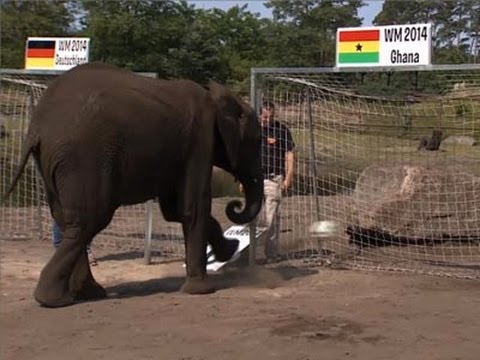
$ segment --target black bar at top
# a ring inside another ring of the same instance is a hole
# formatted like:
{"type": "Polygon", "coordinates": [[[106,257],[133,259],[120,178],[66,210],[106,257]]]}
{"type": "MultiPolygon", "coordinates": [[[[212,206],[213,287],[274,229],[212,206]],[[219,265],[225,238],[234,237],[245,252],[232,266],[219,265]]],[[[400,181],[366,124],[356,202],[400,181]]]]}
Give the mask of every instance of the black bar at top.
{"type": "Polygon", "coordinates": [[[41,40],[29,40],[28,43],[28,49],[55,49],[55,41],[41,40]]]}

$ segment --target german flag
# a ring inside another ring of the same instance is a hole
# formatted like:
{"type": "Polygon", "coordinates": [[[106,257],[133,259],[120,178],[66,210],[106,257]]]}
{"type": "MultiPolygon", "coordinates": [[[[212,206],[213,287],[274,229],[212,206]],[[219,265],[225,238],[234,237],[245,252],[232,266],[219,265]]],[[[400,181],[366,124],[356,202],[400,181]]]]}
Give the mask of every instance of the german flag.
{"type": "Polygon", "coordinates": [[[380,30],[340,30],[338,36],[338,62],[342,64],[359,63],[379,63],[379,50],[380,30]]]}
{"type": "Polygon", "coordinates": [[[27,42],[25,65],[25,69],[46,68],[54,68],[55,46],[55,40],[31,40],[30,38],[27,42]]]}

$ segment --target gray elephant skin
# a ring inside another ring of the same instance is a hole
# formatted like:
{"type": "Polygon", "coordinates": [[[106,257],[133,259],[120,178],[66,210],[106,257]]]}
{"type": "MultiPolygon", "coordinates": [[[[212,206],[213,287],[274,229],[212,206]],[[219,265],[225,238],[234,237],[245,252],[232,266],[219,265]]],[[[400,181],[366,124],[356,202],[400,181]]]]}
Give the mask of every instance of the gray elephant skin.
{"type": "Polygon", "coordinates": [[[215,290],[207,276],[206,267],[206,246],[210,244],[218,260],[225,261],[231,258],[238,246],[238,241],[225,239],[220,225],[211,214],[211,178],[214,165],[226,170],[238,179],[245,189],[245,205],[236,199],[226,206],[226,214],[233,223],[242,224],[252,221],[259,212],[263,198],[263,182],[261,168],[261,129],[255,113],[251,107],[232,94],[226,87],[212,81],[205,87],[188,80],[161,80],[144,77],[114,66],[100,63],[91,63],[77,66],[55,79],[44,93],[34,110],[23,150],[20,167],[3,199],[4,202],[16,185],[26,165],[28,159],[32,154],[42,176],[51,213],[61,228],[63,242],[42,270],[34,294],[35,299],[42,305],[48,307],[59,307],[82,301],[106,297],[106,290],[93,279],[88,261],[86,247],[98,233],[108,226],[118,206],[141,203],[149,199],[157,198],[165,220],[182,223],[186,253],[186,278],[181,291],[192,294],[206,294],[215,290]]]}

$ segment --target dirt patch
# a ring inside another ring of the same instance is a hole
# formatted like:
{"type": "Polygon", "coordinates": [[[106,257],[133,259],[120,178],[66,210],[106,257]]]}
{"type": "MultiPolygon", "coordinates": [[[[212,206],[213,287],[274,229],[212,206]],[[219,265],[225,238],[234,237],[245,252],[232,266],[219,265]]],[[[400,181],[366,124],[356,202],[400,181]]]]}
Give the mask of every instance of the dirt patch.
{"type": "Polygon", "coordinates": [[[308,339],[323,340],[330,339],[334,339],[338,341],[347,341],[351,339],[353,340],[353,335],[356,335],[362,332],[362,325],[350,321],[335,317],[326,317],[318,319],[312,318],[306,318],[303,316],[296,316],[280,322],[280,326],[272,330],[272,334],[289,337],[304,337],[308,339]]]}
{"type": "Polygon", "coordinates": [[[96,248],[98,265],[92,268],[95,277],[108,290],[109,298],[101,301],[81,303],[60,309],[43,309],[33,300],[32,295],[39,273],[53,251],[49,241],[1,241],[1,274],[0,359],[6,359],[188,359],[192,360],[249,359],[311,360],[316,359],[477,359],[479,350],[480,316],[480,283],[472,280],[450,279],[415,275],[335,270],[324,268],[299,268],[281,263],[275,266],[260,266],[255,271],[232,267],[211,277],[219,290],[211,295],[191,296],[180,293],[179,289],[184,279],[184,269],[181,262],[151,265],[143,265],[142,253],[120,256],[111,249],[96,248]]]}

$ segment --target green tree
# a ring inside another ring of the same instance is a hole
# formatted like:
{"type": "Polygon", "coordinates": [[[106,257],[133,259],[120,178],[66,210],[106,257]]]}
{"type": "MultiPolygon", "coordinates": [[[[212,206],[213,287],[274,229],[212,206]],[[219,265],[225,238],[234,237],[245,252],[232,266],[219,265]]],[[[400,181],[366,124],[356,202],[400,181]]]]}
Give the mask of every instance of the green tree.
{"type": "Polygon", "coordinates": [[[215,9],[203,12],[199,15],[199,19],[208,31],[211,44],[222,65],[221,69],[225,72],[224,80],[238,92],[246,92],[248,88],[249,75],[251,67],[256,66],[264,59],[267,51],[262,29],[265,27],[266,22],[262,20],[256,15],[246,11],[246,5],[241,7],[233,7],[226,11],[215,9]]]}
{"type": "Polygon", "coordinates": [[[474,58],[476,48],[478,43],[480,27],[480,0],[454,0],[450,1],[430,0],[423,1],[417,0],[402,1],[390,0],[385,0],[382,10],[375,18],[373,22],[376,25],[407,24],[420,23],[432,23],[432,34],[433,50],[432,61],[435,63],[464,63],[474,58]]]}
{"type": "Polygon", "coordinates": [[[169,49],[175,46],[179,36],[179,32],[183,32],[189,17],[189,12],[194,12],[182,2],[180,6],[172,1],[130,0],[111,1],[107,0],[82,0],[85,13],[83,21],[85,35],[90,36],[92,40],[91,53],[92,59],[114,64],[138,71],[155,71],[165,77],[168,73],[168,66],[167,61],[169,49]]]}
{"type": "MultiPolygon", "coordinates": [[[[423,1],[413,0],[398,1],[392,0],[385,0],[381,12],[377,14],[373,21],[373,24],[378,25],[388,25],[409,24],[429,22],[432,21],[434,16],[441,7],[440,1],[436,0],[427,0],[423,1]]],[[[451,2],[441,1],[444,7],[445,13],[451,11],[453,7],[451,2]]]]}
{"type": "Polygon", "coordinates": [[[195,12],[194,16],[185,24],[183,32],[179,33],[175,45],[170,48],[168,61],[169,75],[176,78],[188,78],[204,84],[210,79],[214,79],[221,82],[225,82],[228,76],[228,70],[220,55],[219,40],[214,28],[212,28],[209,20],[208,13],[202,10],[195,12]]]}
{"type": "Polygon", "coordinates": [[[301,1],[273,0],[265,5],[272,8],[274,23],[266,30],[269,43],[271,63],[278,66],[332,66],[335,62],[335,44],[337,27],[361,26],[361,19],[358,15],[358,9],[365,4],[360,0],[309,0],[301,1]]]}
{"type": "Polygon", "coordinates": [[[185,1],[123,0],[114,2],[109,0],[94,1],[90,0],[83,0],[83,5],[86,12],[84,20],[85,34],[92,38],[92,58],[101,61],[111,63],[137,71],[156,71],[161,78],[187,78],[204,83],[212,77],[223,81],[226,77],[226,71],[218,52],[217,37],[214,30],[206,19],[206,12],[202,10],[197,10],[185,1]]]}
{"type": "Polygon", "coordinates": [[[1,66],[5,68],[24,68],[25,45],[27,38],[35,36],[46,37],[67,36],[75,33],[76,29],[72,26],[74,22],[76,8],[72,6],[73,2],[66,0],[41,0],[31,1],[9,0],[1,0],[0,6],[1,10],[0,20],[1,26],[1,66]]]}
{"type": "Polygon", "coordinates": [[[466,32],[468,36],[468,40],[466,42],[467,53],[468,53],[471,62],[477,62],[480,60],[479,56],[480,54],[480,0],[472,0],[466,3],[466,32]]]}

